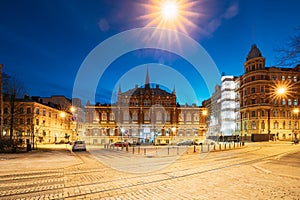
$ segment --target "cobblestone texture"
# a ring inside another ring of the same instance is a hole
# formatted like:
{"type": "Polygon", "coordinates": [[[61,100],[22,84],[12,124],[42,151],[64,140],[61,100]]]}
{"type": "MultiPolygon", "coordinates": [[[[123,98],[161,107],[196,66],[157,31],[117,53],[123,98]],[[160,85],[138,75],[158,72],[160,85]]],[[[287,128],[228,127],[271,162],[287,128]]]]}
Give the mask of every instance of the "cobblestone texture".
{"type": "MultiPolygon", "coordinates": [[[[49,156],[49,162],[31,169],[13,165],[19,159],[26,162],[36,163],[40,160],[28,160],[22,157],[11,160],[1,160],[0,165],[6,169],[0,170],[0,199],[115,199],[233,199],[300,199],[300,146],[288,144],[259,143],[250,145],[244,148],[221,152],[210,153],[203,157],[197,153],[182,154],[176,161],[158,170],[146,173],[126,173],[109,167],[107,161],[116,162],[114,158],[124,158],[128,163],[133,159],[138,159],[122,152],[99,149],[94,149],[98,154],[86,152],[71,153],[72,158],[69,158],[70,152],[66,150],[59,153],[53,151],[44,155],[49,156]],[[51,163],[51,156],[56,157],[62,162],[64,156],[68,157],[67,163],[61,163],[57,166],[55,162],[51,163]],[[101,163],[101,159],[105,159],[105,164],[101,163]]],[[[161,165],[166,157],[161,157],[162,160],[155,160],[145,165],[161,165]]],[[[128,165],[134,170],[141,166],[128,165]]],[[[41,151],[39,156],[46,160],[41,151]]],[[[127,164],[120,161],[119,165],[127,164]]]]}

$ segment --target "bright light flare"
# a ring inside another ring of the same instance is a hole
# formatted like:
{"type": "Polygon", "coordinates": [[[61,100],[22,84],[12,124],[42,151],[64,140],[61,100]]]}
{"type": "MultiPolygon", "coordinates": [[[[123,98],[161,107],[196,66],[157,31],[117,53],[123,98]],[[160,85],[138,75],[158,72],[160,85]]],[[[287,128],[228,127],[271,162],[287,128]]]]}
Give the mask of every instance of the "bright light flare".
{"type": "Polygon", "coordinates": [[[293,86],[293,84],[289,82],[281,81],[279,82],[274,82],[273,86],[271,86],[271,98],[276,100],[285,99],[291,98],[293,95],[292,96],[293,90],[292,92],[293,86]]]}
{"type": "Polygon", "coordinates": [[[286,87],[282,86],[283,87],[279,87],[277,90],[278,95],[282,95],[285,94],[286,90],[286,87]]]}
{"type": "Polygon", "coordinates": [[[62,118],[66,117],[66,113],[65,112],[61,112],[60,115],[61,119],[62,118]]]}
{"type": "Polygon", "coordinates": [[[174,1],[166,1],[168,2],[164,2],[161,6],[161,14],[164,19],[169,20],[175,20],[177,18],[178,14],[178,6],[176,2],[174,1]]]}
{"type": "Polygon", "coordinates": [[[198,5],[200,1],[186,0],[151,0],[150,3],[141,5],[145,8],[147,14],[140,17],[141,19],[146,20],[146,27],[155,27],[165,29],[169,29],[182,32],[188,34],[188,30],[190,31],[194,29],[199,29],[195,22],[201,15],[201,14],[198,8],[197,12],[193,11],[198,5]]]}

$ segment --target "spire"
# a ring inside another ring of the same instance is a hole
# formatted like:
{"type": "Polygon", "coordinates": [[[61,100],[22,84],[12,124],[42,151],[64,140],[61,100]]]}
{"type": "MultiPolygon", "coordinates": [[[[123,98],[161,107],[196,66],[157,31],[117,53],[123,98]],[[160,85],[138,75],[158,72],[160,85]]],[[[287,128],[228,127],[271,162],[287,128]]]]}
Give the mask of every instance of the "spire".
{"type": "Polygon", "coordinates": [[[122,93],[121,88],[121,86],[119,84],[118,94],[121,94],[122,93]]]}
{"type": "Polygon", "coordinates": [[[175,84],[172,92],[173,95],[177,95],[176,94],[175,84]]]}
{"type": "Polygon", "coordinates": [[[145,88],[149,88],[150,90],[150,84],[149,77],[148,68],[148,64],[147,66],[146,77],[145,84],[145,88]]]}

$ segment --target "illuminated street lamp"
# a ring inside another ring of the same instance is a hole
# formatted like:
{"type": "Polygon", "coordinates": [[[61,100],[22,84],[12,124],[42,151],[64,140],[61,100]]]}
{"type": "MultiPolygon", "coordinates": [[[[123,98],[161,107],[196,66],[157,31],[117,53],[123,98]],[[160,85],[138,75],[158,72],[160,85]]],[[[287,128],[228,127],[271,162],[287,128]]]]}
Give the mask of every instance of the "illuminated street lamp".
{"type": "MultiPolygon", "coordinates": [[[[271,98],[272,99],[277,101],[278,100],[287,98],[292,95],[291,94],[291,93],[293,85],[288,82],[276,82],[272,88],[271,86],[271,90],[273,90],[273,91],[270,96],[271,98]]],[[[271,133],[270,126],[270,111],[271,109],[269,107],[268,112],[268,129],[269,141],[270,139],[270,131],[271,133]]]]}

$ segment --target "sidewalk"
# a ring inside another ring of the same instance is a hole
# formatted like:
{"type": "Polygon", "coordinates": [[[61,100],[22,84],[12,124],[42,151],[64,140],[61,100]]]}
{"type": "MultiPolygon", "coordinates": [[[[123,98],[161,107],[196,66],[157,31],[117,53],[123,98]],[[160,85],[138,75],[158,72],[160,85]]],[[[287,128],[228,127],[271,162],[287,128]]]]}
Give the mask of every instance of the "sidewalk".
{"type": "Polygon", "coordinates": [[[80,164],[78,163],[82,162],[75,157],[70,150],[72,145],[67,145],[63,144],[63,145],[48,144],[46,145],[38,145],[37,149],[28,152],[12,154],[10,153],[4,153],[0,154],[0,163],[1,167],[0,169],[0,173],[11,172],[13,168],[15,171],[30,170],[54,169],[67,167],[76,164],[80,164]]]}

